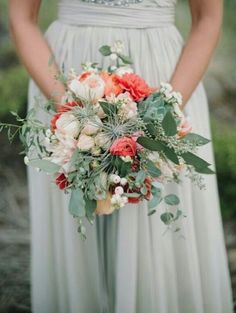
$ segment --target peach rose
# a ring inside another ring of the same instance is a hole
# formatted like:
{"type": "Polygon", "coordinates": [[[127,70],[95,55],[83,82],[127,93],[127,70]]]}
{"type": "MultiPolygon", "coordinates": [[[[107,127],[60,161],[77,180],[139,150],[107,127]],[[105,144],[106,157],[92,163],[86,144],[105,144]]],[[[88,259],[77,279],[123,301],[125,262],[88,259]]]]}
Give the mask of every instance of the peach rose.
{"type": "Polygon", "coordinates": [[[136,155],[137,148],[137,144],[136,143],[132,138],[128,137],[121,137],[123,138],[119,138],[114,141],[110,149],[110,153],[113,155],[124,156],[129,156],[131,157],[136,155]]]}
{"type": "Polygon", "coordinates": [[[111,96],[109,95],[114,94],[115,96],[119,95],[122,91],[122,89],[119,85],[116,80],[117,76],[118,75],[112,74],[110,74],[106,72],[102,72],[100,75],[100,77],[104,80],[105,84],[105,88],[104,92],[105,96],[111,96]]]}
{"type": "Polygon", "coordinates": [[[117,76],[116,79],[117,83],[119,84],[122,89],[128,91],[134,101],[139,101],[144,98],[148,96],[152,93],[152,90],[142,78],[136,74],[131,73],[127,73],[122,76],[123,77],[117,76]]]}
{"type": "Polygon", "coordinates": [[[177,133],[180,138],[184,137],[192,131],[192,128],[187,118],[183,117],[181,120],[180,124],[178,126],[178,133],[177,133]]]}
{"type": "Polygon", "coordinates": [[[111,193],[109,192],[108,191],[106,199],[102,200],[97,200],[97,207],[95,213],[98,215],[107,215],[113,213],[114,209],[115,209],[111,204],[111,193]]]}

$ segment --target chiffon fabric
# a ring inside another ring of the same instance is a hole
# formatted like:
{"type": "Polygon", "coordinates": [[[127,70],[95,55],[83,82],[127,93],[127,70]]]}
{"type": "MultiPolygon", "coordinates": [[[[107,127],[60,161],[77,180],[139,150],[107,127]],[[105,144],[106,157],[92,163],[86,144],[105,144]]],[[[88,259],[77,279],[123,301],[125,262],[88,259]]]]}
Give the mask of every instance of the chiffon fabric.
{"type": "MultiPolygon", "coordinates": [[[[29,169],[29,180],[32,232],[32,305],[34,313],[228,313],[233,313],[230,283],[215,176],[205,176],[206,190],[200,190],[185,177],[180,185],[168,185],[165,193],[177,193],[181,200],[180,208],[188,216],[179,222],[181,229],[180,233],[166,232],[166,227],[160,220],[160,215],[165,209],[164,205],[157,208],[157,213],[147,217],[147,207],[145,202],[133,205],[128,205],[112,215],[97,217],[94,226],[87,224],[87,240],[82,242],[77,232],[77,223],[68,212],[68,197],[56,187],[47,175],[29,169]]],[[[138,4],[132,4],[127,7],[116,7],[82,2],[78,0],[64,0],[59,3],[58,19],[51,24],[45,35],[59,65],[67,71],[72,67],[80,71],[80,64],[86,61],[95,61],[106,67],[109,59],[104,59],[98,51],[99,47],[105,44],[113,44],[115,40],[122,40],[126,49],[125,53],[130,55],[134,63],[134,69],[152,86],[158,86],[161,81],[165,82],[169,81],[180,55],[183,45],[182,39],[174,23],[175,1],[168,0],[160,1],[146,0],[138,4]]],[[[186,107],[186,112],[195,131],[210,139],[209,119],[207,101],[204,90],[200,83],[186,107]]],[[[35,83],[31,81],[29,91],[29,109],[35,105],[35,97],[42,95],[35,83]]],[[[201,155],[210,162],[214,163],[211,143],[201,150],[201,155]]],[[[46,120],[47,116],[40,112],[38,117],[46,120]]]]}

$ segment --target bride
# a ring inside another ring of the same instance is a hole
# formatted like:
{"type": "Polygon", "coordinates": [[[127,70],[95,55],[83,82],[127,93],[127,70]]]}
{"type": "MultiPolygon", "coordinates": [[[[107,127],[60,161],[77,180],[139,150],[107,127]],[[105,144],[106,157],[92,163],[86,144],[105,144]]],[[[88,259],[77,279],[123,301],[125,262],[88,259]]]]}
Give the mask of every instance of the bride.
{"type": "MultiPolygon", "coordinates": [[[[96,226],[88,227],[88,239],[83,243],[76,232],[76,223],[67,211],[68,197],[56,189],[47,176],[30,170],[29,177],[32,235],[32,308],[35,313],[205,313],[233,313],[231,290],[218,201],[216,179],[213,175],[205,177],[206,190],[199,190],[186,180],[179,186],[168,186],[166,191],[178,194],[181,199],[181,205],[187,216],[182,222],[181,228],[185,239],[180,239],[178,235],[170,232],[163,236],[164,228],[157,213],[148,218],[145,203],[129,205],[110,216],[104,216],[96,218],[96,226]]],[[[44,37],[36,24],[41,0],[9,0],[9,14],[12,36],[22,61],[32,77],[29,90],[29,108],[33,106],[35,96],[42,95],[53,100],[57,107],[65,90],[60,82],[54,80],[54,76],[63,63],[66,71],[72,67],[79,70],[82,62],[89,60],[104,62],[97,49],[104,44],[111,44],[116,40],[122,40],[135,65],[135,71],[139,74],[152,86],[159,86],[160,82],[170,82],[174,89],[181,92],[184,100],[183,109],[190,119],[195,131],[209,138],[210,134],[207,102],[204,90],[200,82],[217,43],[221,27],[222,15],[222,0],[189,0],[192,17],[191,31],[185,45],[175,25],[175,0],[60,0],[58,7],[58,19],[51,24],[44,37]],[[57,63],[49,68],[48,62],[53,52],[57,63]]],[[[214,163],[212,149],[209,144],[202,153],[207,160],[214,163]]]]}

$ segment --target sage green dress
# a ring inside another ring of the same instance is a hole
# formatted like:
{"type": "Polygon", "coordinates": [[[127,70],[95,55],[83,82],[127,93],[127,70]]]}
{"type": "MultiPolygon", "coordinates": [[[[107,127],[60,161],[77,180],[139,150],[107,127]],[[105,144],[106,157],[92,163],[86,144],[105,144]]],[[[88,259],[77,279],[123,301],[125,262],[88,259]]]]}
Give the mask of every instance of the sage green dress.
{"type": "MultiPolygon", "coordinates": [[[[160,214],[164,208],[160,207],[154,215],[148,218],[146,203],[128,205],[111,216],[98,217],[95,226],[87,225],[88,240],[82,242],[77,232],[77,223],[68,212],[68,197],[56,187],[47,175],[29,170],[29,180],[32,232],[32,305],[34,313],[232,313],[232,297],[218,199],[216,180],[214,175],[205,177],[206,189],[201,191],[186,179],[180,186],[166,186],[166,191],[177,193],[181,200],[181,208],[187,216],[180,224],[185,240],[176,233],[168,232],[163,236],[166,228],[160,220],[160,214]]],[[[46,38],[54,53],[58,64],[64,64],[66,71],[72,67],[79,71],[81,63],[85,61],[99,61],[103,66],[107,64],[98,52],[98,48],[105,44],[112,44],[116,40],[123,40],[128,55],[134,60],[134,68],[152,87],[169,80],[174,70],[183,46],[183,41],[175,25],[175,0],[147,0],[127,5],[116,3],[83,2],[79,0],[62,0],[59,4],[58,19],[52,23],[46,33],[46,38]]],[[[187,105],[186,110],[195,131],[209,138],[210,136],[207,100],[201,83],[187,105]]],[[[29,107],[34,106],[34,97],[41,93],[32,81],[29,90],[29,107]]],[[[213,162],[212,148],[210,144],[200,152],[208,161],[213,162]]]]}

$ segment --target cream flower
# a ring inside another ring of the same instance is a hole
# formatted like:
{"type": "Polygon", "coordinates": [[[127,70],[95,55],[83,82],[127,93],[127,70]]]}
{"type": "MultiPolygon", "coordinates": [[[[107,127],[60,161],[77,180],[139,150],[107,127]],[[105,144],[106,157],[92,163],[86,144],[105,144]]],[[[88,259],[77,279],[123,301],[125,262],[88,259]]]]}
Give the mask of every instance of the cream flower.
{"type": "Polygon", "coordinates": [[[98,75],[95,73],[89,73],[87,77],[81,81],[77,78],[72,80],[69,85],[69,89],[79,98],[89,101],[95,102],[103,97],[105,88],[105,83],[103,79],[98,75]]]}
{"type": "Polygon", "coordinates": [[[83,128],[81,132],[83,134],[89,135],[93,135],[95,134],[99,131],[100,127],[101,123],[102,124],[100,119],[98,118],[100,117],[95,117],[95,119],[93,120],[89,120],[87,121],[85,126],[83,128]]]}
{"type": "Polygon", "coordinates": [[[111,140],[110,139],[105,133],[102,132],[98,133],[95,137],[95,141],[96,145],[104,149],[108,149],[111,144],[111,140]]]}
{"type": "Polygon", "coordinates": [[[73,114],[67,112],[62,114],[61,115],[56,122],[56,127],[58,132],[60,132],[66,136],[75,138],[78,136],[80,127],[80,123],[79,122],[73,114]]]}
{"type": "Polygon", "coordinates": [[[82,151],[88,151],[93,148],[95,144],[94,139],[90,136],[83,134],[82,133],[79,137],[77,144],[77,147],[82,151]]]}

